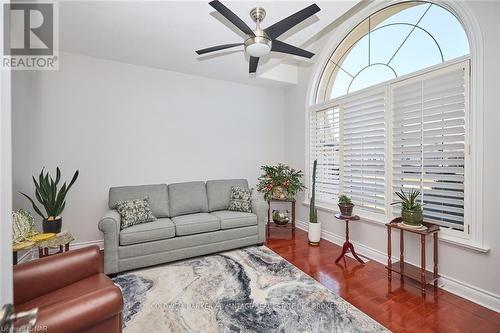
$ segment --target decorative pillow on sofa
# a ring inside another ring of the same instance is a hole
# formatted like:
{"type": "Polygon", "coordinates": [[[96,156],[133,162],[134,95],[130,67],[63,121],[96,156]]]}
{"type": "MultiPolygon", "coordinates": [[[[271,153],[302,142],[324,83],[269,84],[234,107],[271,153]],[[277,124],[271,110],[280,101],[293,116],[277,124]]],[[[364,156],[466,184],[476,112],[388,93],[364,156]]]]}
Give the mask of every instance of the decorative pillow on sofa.
{"type": "Polygon", "coordinates": [[[230,202],[228,210],[233,211],[248,212],[252,212],[251,207],[251,200],[252,190],[250,189],[240,187],[236,187],[232,186],[231,189],[230,202]]]}
{"type": "Polygon", "coordinates": [[[137,199],[124,201],[120,201],[116,202],[115,208],[119,213],[121,217],[121,230],[137,224],[145,223],[155,221],[156,217],[152,214],[148,198],[144,198],[142,199],[137,199]]]}

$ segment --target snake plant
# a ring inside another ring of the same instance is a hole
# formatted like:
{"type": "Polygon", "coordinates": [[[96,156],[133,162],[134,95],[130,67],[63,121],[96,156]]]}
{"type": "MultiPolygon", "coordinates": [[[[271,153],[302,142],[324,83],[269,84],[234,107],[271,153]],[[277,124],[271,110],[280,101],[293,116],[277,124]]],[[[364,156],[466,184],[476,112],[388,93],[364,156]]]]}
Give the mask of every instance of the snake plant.
{"type": "Polygon", "coordinates": [[[68,192],[77,179],[79,174],[78,169],[74,174],[68,186],[66,182],[58,189],[58,185],[61,179],[61,171],[57,166],[55,181],[48,171],[45,173],[43,167],[37,181],[34,176],[32,177],[35,187],[35,199],[45,208],[45,215],[38,207],[33,199],[25,193],[19,192],[30,201],[35,212],[44,219],[51,220],[57,219],[63,211],[66,203],[65,199],[68,192]]]}

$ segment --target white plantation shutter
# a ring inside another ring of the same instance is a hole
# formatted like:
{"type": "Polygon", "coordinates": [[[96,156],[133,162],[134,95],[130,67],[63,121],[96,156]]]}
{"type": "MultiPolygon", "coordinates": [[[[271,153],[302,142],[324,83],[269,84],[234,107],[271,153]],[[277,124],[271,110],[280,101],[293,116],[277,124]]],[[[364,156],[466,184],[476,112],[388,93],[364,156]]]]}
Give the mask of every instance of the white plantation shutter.
{"type": "Polygon", "coordinates": [[[368,94],[357,95],[344,99],[341,103],[341,113],[343,154],[342,175],[342,192],[352,198],[354,204],[358,207],[381,213],[385,213],[385,108],[385,89],[378,89],[374,91],[370,90],[368,94]]]}
{"type": "Polygon", "coordinates": [[[339,160],[340,154],[339,149],[340,145],[339,138],[339,111],[338,106],[324,110],[311,112],[310,119],[310,174],[312,177],[312,166],[315,159],[318,161],[316,177],[316,200],[321,201],[331,201],[338,196],[339,186],[339,160]]]}
{"type": "Polygon", "coordinates": [[[416,188],[422,192],[421,200],[424,204],[424,218],[442,225],[464,230],[464,176],[465,172],[466,114],[468,67],[468,62],[445,68],[392,85],[393,132],[393,190],[416,188]]]}

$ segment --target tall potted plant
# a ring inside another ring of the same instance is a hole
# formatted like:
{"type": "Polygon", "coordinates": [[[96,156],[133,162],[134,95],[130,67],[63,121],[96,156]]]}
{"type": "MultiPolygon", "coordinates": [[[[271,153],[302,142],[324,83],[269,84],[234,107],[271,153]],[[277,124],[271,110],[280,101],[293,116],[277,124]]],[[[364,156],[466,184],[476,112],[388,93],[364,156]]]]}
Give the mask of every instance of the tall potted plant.
{"type": "Polygon", "coordinates": [[[401,216],[404,223],[409,226],[418,228],[418,227],[422,226],[423,218],[423,212],[421,204],[417,200],[418,196],[420,195],[420,191],[412,189],[406,194],[402,189],[401,192],[394,192],[400,199],[399,201],[396,201],[390,204],[393,205],[401,205],[401,216]]]}
{"type": "Polygon", "coordinates": [[[318,246],[321,238],[321,224],[318,220],[317,211],[315,204],[315,184],[316,178],[317,160],[314,160],[313,166],[312,183],[311,189],[310,208],[308,230],[308,234],[309,244],[318,246]]]}
{"type": "Polygon", "coordinates": [[[35,212],[43,218],[42,228],[44,233],[58,233],[61,231],[62,223],[62,217],[60,216],[64,209],[66,204],[65,199],[68,192],[77,179],[79,174],[78,169],[74,174],[68,186],[65,181],[59,190],[58,187],[61,177],[61,173],[59,167],[57,167],[55,181],[49,173],[44,173],[43,167],[38,179],[38,183],[34,176],[32,177],[35,187],[35,197],[39,203],[45,208],[45,214],[40,210],[31,197],[24,193],[19,192],[30,201],[35,212]]]}

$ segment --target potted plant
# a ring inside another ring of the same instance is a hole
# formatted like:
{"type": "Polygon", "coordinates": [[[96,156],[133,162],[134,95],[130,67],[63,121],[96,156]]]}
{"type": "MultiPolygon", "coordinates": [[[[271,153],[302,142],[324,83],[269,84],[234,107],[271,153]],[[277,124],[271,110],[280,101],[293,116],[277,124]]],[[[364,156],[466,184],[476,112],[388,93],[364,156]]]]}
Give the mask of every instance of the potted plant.
{"type": "Polygon", "coordinates": [[[401,216],[404,223],[405,224],[412,227],[421,227],[423,220],[423,213],[422,206],[417,200],[418,196],[420,195],[420,191],[412,189],[407,193],[402,190],[399,192],[394,192],[401,200],[391,203],[391,205],[401,205],[401,216]]]}
{"type": "Polygon", "coordinates": [[[318,220],[317,212],[317,208],[315,206],[315,184],[316,178],[317,160],[314,160],[313,166],[312,181],[311,193],[310,204],[310,208],[308,230],[308,236],[309,244],[318,246],[321,238],[321,224],[318,220]]]}
{"type": "Polygon", "coordinates": [[[31,203],[34,210],[43,219],[42,228],[44,233],[58,233],[61,231],[62,221],[62,217],[59,215],[63,212],[66,203],[65,199],[68,192],[76,180],[79,174],[78,169],[74,174],[68,186],[65,182],[58,190],[58,185],[61,178],[61,173],[59,167],[57,167],[55,181],[49,173],[44,173],[43,167],[38,179],[38,183],[34,176],[32,177],[35,187],[35,197],[40,204],[44,207],[46,214],[43,213],[37,206],[32,198],[26,194],[21,192],[31,203]]]}
{"type": "Polygon", "coordinates": [[[302,180],[303,176],[302,171],[294,169],[286,165],[279,163],[277,166],[271,166],[265,165],[261,167],[263,174],[258,179],[257,190],[264,194],[265,200],[276,199],[282,199],[293,198],[299,191],[304,189],[305,187],[302,180]]]}
{"type": "Polygon", "coordinates": [[[353,209],[354,205],[352,202],[351,198],[344,194],[343,194],[338,197],[338,206],[340,210],[341,215],[347,217],[352,216],[353,209]]]}

